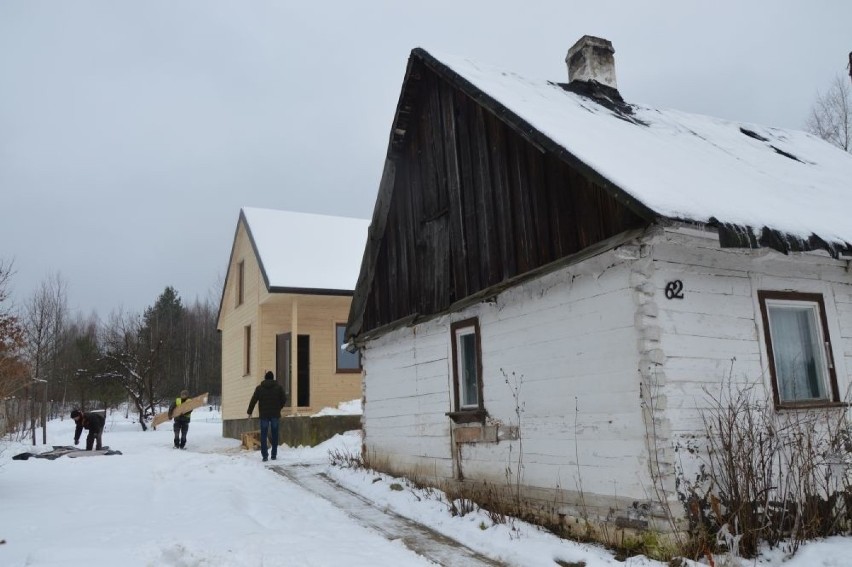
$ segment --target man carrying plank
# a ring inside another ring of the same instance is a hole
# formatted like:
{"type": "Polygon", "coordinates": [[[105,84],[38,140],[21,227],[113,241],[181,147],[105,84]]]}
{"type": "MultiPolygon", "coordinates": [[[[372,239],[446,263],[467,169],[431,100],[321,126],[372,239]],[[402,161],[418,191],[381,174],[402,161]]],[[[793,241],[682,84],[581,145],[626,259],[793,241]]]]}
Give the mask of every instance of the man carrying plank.
{"type": "Polygon", "coordinates": [[[173,417],[176,409],[189,398],[189,392],[186,390],[182,390],[179,397],[170,405],[168,413],[169,418],[173,418],[174,422],[173,428],[174,430],[174,448],[185,449],[189,425],[191,417],[190,417],[192,410],[181,413],[173,417]]]}
{"type": "Polygon", "coordinates": [[[198,408],[207,403],[208,397],[208,393],[204,393],[192,398],[186,399],[181,399],[180,405],[174,404],[170,406],[169,411],[164,411],[155,415],[152,421],[152,425],[154,429],[174,417],[198,408]]]}

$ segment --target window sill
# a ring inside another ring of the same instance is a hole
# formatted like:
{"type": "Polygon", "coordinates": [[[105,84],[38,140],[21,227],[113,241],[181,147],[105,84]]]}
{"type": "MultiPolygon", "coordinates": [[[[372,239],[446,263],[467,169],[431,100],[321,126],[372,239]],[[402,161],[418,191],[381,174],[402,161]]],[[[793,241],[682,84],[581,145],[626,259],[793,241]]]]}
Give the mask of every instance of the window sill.
{"type": "Polygon", "coordinates": [[[474,423],[478,422],[483,424],[488,413],[483,409],[477,409],[475,410],[466,410],[451,412],[447,412],[446,415],[457,424],[474,423]]]}
{"type": "Polygon", "coordinates": [[[362,369],[346,369],[338,368],[335,373],[338,374],[357,374],[362,372],[362,369]]]}
{"type": "Polygon", "coordinates": [[[787,402],[776,404],[776,410],[782,411],[799,410],[826,409],[839,409],[851,407],[850,404],[846,402],[824,401],[814,401],[810,402],[787,402]]]}

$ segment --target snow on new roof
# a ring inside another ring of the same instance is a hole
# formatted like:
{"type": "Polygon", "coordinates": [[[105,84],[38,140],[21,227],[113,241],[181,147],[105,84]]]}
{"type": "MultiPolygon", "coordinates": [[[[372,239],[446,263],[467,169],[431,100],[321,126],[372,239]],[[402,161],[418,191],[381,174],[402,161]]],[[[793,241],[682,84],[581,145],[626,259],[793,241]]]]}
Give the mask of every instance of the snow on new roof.
{"type": "Polygon", "coordinates": [[[322,289],[327,290],[354,290],[358,277],[369,225],[369,220],[276,210],[245,207],[242,210],[270,287],[322,289]]]}
{"type": "Polygon", "coordinates": [[[852,226],[847,205],[852,194],[852,156],[805,132],[737,123],[717,118],[632,104],[634,122],[584,96],[569,92],[553,82],[526,79],[513,73],[483,66],[461,57],[429,54],[437,59],[653,211],[665,217],[706,223],[713,217],[722,222],[759,228],[767,227],[804,238],[814,234],[829,242],[852,242],[852,226]]]}

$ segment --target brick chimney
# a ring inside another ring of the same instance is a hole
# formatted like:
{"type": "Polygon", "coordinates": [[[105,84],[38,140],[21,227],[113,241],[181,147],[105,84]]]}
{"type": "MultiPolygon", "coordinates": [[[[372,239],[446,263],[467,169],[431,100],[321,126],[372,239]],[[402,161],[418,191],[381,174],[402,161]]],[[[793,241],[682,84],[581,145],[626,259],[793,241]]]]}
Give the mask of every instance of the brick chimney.
{"type": "Polygon", "coordinates": [[[596,83],[617,90],[614,56],[614,48],[609,40],[589,35],[585,35],[568,50],[565,60],[568,70],[569,85],[578,81],[589,83],[596,83]]]}

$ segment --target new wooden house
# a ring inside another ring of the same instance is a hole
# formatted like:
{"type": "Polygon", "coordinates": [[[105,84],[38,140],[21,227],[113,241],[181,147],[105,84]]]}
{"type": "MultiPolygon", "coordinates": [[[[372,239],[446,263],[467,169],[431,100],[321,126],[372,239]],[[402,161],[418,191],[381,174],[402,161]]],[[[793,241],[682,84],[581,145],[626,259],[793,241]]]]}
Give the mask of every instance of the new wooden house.
{"type": "Polygon", "coordinates": [[[222,295],[217,326],[222,338],[222,401],[223,435],[237,438],[241,432],[255,428],[247,419],[246,410],[253,391],[267,371],[273,371],[289,396],[283,415],[309,414],[361,396],[361,370],[359,357],[340,348],[367,233],[368,220],[255,208],[243,208],[239,215],[222,295]]]}
{"type": "Polygon", "coordinates": [[[567,52],[568,83],[536,81],[456,57],[415,49],[411,53],[390,135],[386,161],[346,333],[360,350],[364,369],[364,455],[374,467],[439,485],[506,487],[549,522],[587,522],[619,528],[681,529],[688,513],[683,481],[700,471],[700,461],[684,448],[703,431],[702,412],[712,407],[706,394],[723,383],[764,389],[773,415],[790,416],[817,410],[842,418],[852,374],[852,226],[846,205],[852,192],[852,156],[808,134],[626,103],[617,90],[612,46],[608,41],[586,36],[567,52]]]}

